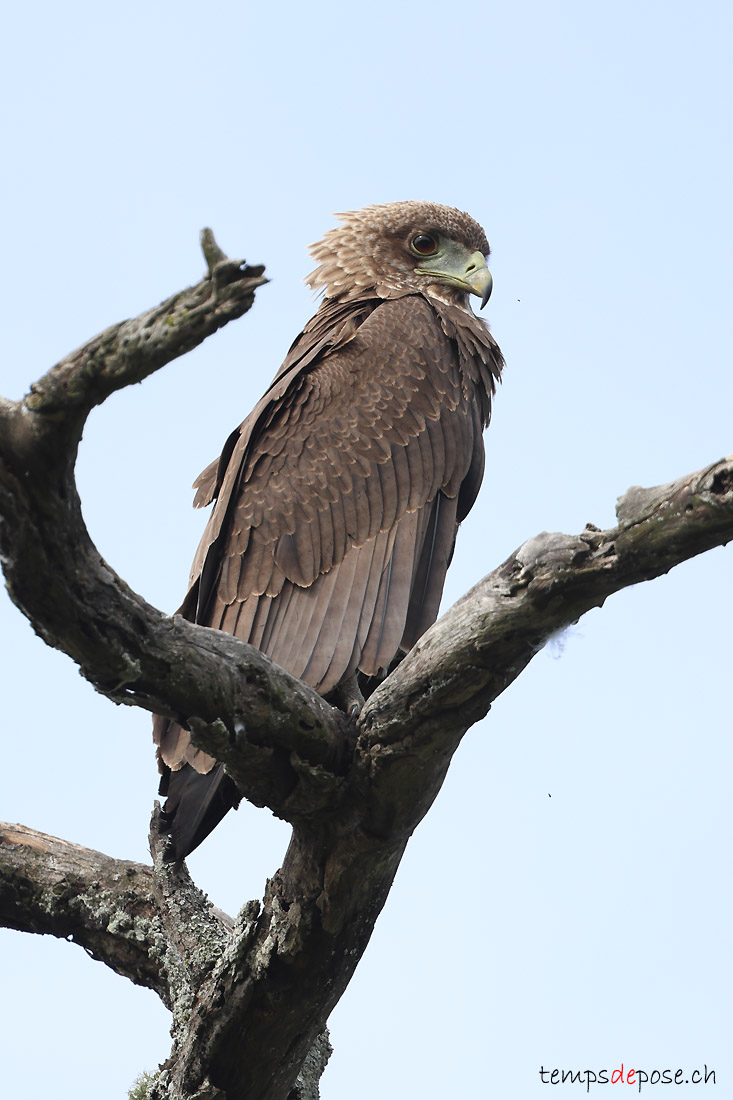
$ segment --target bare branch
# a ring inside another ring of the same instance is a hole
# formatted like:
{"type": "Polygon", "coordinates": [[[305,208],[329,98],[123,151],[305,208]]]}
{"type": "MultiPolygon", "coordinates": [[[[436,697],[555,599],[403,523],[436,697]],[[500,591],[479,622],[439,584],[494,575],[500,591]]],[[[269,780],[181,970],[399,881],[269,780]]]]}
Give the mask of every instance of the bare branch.
{"type": "Polygon", "coordinates": [[[209,275],[213,275],[217,266],[228,259],[217,243],[212,229],[208,227],[201,230],[200,237],[200,242],[207,264],[209,275]]]}
{"type": "Polygon", "coordinates": [[[142,380],[168,363],[196,347],[225,324],[243,315],[253,304],[255,290],[267,282],[262,265],[248,266],[241,260],[230,260],[217,246],[219,258],[207,277],[194,286],[174,294],[159,305],[134,318],[112,326],[64,358],[37,382],[33,384],[24,404],[28,410],[48,416],[70,415],[76,411],[85,415],[115,391],[142,380]]]}
{"type": "Polygon", "coordinates": [[[169,1004],[169,991],[156,947],[162,932],[153,895],[153,878],[151,869],[135,862],[113,859],[103,854],[19,825],[0,823],[0,924],[5,927],[68,939],[82,946],[90,955],[136,983],[153,989],[169,1004]]]}
{"type": "Polygon", "coordinates": [[[188,973],[188,982],[195,987],[210,971],[229,943],[234,929],[234,920],[214,907],[192,881],[185,866],[176,867],[165,859],[166,841],[160,806],[156,801],[151,821],[150,836],[150,847],[153,858],[153,890],[168,942],[177,952],[188,973]]]}

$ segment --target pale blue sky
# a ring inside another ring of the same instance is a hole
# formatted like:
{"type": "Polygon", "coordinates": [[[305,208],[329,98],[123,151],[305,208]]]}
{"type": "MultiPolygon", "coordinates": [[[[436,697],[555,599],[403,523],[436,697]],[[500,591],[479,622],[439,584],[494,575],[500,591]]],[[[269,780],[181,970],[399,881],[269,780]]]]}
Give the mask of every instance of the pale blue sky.
{"type": "MultiPolygon", "coordinates": [[[[382,201],[419,197],[468,209],[484,226],[493,245],[494,295],[486,312],[508,363],[487,441],[487,474],[479,503],[463,528],[446,590],[446,606],[535,532],[612,525],[615,498],[631,485],[665,482],[731,453],[731,8],[724,3],[540,3],[309,5],[129,3],[120,9],[72,2],[16,5],[6,14],[0,60],[5,157],[0,392],[14,398],[63,354],[112,322],[138,312],[201,276],[198,230],[211,224],[227,252],[265,263],[271,280],[250,314],[147,382],[114,397],[90,419],[79,459],[79,481],[88,527],[108,561],[148,600],[171,612],[179,604],[203,519],[190,509],[190,483],[257,399],[314,306],[301,280],[312,266],[305,247],[333,225],[330,212],[382,201]]],[[[464,741],[438,801],[412,841],[369,949],[331,1023],[335,1052],[323,1083],[323,1100],[444,1100],[448,1096],[543,1098],[538,1068],[716,1068],[719,1096],[731,1092],[730,677],[733,556],[716,550],[660,580],[615,597],[541,654],[464,741]]],[[[4,595],[0,609],[5,730],[0,815],[121,857],[145,860],[148,818],[157,783],[147,716],[97,697],[66,657],[45,648],[4,595]]],[[[73,1100],[122,1097],[135,1076],[168,1054],[168,1018],[158,1001],[62,942],[1,932],[0,1057],[6,1094],[73,1100]]],[[[288,831],[265,811],[230,816],[190,862],[196,880],[230,913],[261,892],[283,853],[288,831]]]]}

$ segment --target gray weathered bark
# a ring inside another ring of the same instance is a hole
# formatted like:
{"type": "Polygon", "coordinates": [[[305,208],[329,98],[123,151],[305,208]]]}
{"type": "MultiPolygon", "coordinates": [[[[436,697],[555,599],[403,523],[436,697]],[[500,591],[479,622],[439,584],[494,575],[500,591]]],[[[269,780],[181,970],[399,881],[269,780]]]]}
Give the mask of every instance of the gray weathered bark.
{"type": "Polygon", "coordinates": [[[69,937],[132,981],[154,988],[173,1013],[173,1050],[150,1094],[158,1100],[312,1098],[329,1053],[325,1024],[365,949],[410,835],[433,802],[463,734],[520,673],[549,637],[622,588],[664,573],[678,563],[733,538],[733,459],[725,460],[655,490],[631,489],[619,502],[617,527],[605,532],[588,526],[580,535],[542,534],[528,541],[454,606],[370,697],[353,732],[342,715],[251,647],[225,635],[164,615],[131,590],[100,557],[83,524],[72,468],[88,411],[116,390],[143,378],[249,308],[263,272],[226,259],[211,238],[204,239],[210,276],[138,318],[112,327],[47,372],[23,402],[0,401],[0,549],[10,594],[48,643],[71,655],[92,684],[111,699],[174,717],[192,732],[194,743],[222,760],[246,797],[292,823],[293,835],[282,866],[267,884],[263,900],[247,902],[234,923],[211,908],[189,878],[163,862],[156,814],[151,832],[152,868],[120,861],[17,826],[3,826],[0,835],[0,921],[8,927],[69,937]]]}

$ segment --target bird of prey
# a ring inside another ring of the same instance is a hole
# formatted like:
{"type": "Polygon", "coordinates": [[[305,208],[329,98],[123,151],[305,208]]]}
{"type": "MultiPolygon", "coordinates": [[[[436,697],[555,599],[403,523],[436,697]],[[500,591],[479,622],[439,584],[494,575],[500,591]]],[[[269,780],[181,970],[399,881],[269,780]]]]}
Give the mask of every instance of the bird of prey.
{"type": "MultiPolygon", "coordinates": [[[[493,284],[486,262],[490,248],[483,228],[465,212],[428,202],[406,200],[337,215],[341,223],[310,249],[318,265],[306,282],[325,293],[317,312],[296,338],[266,394],[226,442],[221,456],[196,479],[196,507],[215,503],[192,567],[189,590],[179,613],[189,620],[228,632],[252,644],[323,695],[355,708],[358,680],[383,675],[398,655],[409,650],[436,618],[457,529],[476,499],[485,466],[482,433],[489,421],[492,396],[504,362],[486,323],[471,310],[470,295],[486,304],[493,284]]],[[[154,724],[174,860],[184,859],[240,799],[235,785],[216,761],[192,745],[187,731],[169,719],[157,718],[154,724]]]]}

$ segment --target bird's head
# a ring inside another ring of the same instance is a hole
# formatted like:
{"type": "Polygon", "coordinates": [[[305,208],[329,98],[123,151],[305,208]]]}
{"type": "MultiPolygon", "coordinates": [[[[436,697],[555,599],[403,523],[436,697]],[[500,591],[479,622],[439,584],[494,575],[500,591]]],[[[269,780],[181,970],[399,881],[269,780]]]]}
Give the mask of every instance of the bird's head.
{"type": "Polygon", "coordinates": [[[406,201],[373,206],[336,215],[343,224],[329,231],[309,250],[319,265],[306,281],[314,290],[323,289],[326,297],[350,300],[371,292],[382,298],[392,298],[416,291],[430,293],[447,295],[465,305],[470,294],[480,297],[482,309],[491,294],[492,281],[486,262],[490,249],[484,230],[468,214],[453,208],[428,202],[406,201]]]}

